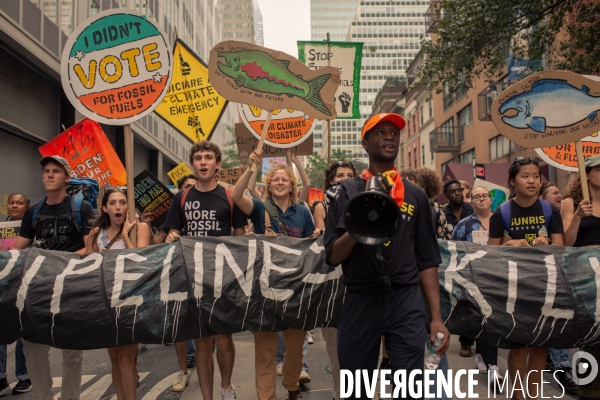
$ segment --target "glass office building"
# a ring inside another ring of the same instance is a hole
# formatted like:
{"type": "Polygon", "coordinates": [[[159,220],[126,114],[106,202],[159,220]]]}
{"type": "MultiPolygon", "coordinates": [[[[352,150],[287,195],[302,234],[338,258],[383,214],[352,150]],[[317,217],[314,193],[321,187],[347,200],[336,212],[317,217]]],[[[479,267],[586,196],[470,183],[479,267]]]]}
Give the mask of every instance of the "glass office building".
{"type": "MultiPolygon", "coordinates": [[[[362,120],[340,120],[332,121],[331,127],[332,133],[332,148],[346,151],[347,158],[366,160],[367,156],[362,148],[360,134],[361,128],[365,121],[371,113],[374,99],[388,77],[393,76],[403,77],[408,66],[419,51],[421,38],[425,35],[424,15],[429,5],[429,1],[386,1],[359,1],[353,19],[349,22],[344,40],[364,43],[360,86],[361,90],[360,105],[362,120]]],[[[323,148],[322,142],[317,145],[315,137],[315,151],[319,151],[318,146],[323,148]]],[[[315,23],[311,21],[314,33],[315,23]]],[[[323,131],[327,125],[323,122],[323,131]]]]}
{"type": "MultiPolygon", "coordinates": [[[[326,40],[329,32],[331,41],[345,41],[351,21],[354,19],[359,4],[359,0],[311,0],[311,40],[326,40]]],[[[316,126],[313,135],[313,143],[314,153],[319,153],[326,156],[324,153],[327,147],[323,145],[323,140],[327,138],[326,128],[327,124],[323,121],[319,121],[316,126]]]]}

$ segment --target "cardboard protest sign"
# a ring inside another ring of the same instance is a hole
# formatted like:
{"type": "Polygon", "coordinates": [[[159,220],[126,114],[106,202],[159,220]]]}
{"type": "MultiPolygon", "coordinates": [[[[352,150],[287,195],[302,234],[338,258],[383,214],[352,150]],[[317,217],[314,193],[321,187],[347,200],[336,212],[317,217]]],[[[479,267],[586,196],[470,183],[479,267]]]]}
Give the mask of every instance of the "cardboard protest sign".
{"type": "Polygon", "coordinates": [[[209,73],[210,81],[218,92],[230,101],[256,106],[266,110],[289,109],[301,111],[309,116],[320,119],[335,119],[336,115],[333,99],[340,82],[340,74],[338,68],[328,67],[317,70],[312,70],[288,54],[245,42],[225,41],[218,44],[211,50],[209,62],[209,73]]]}
{"type": "Polygon", "coordinates": [[[233,185],[235,185],[239,179],[240,179],[244,172],[244,167],[236,167],[238,168],[221,169],[216,172],[215,179],[218,181],[233,185]]]}
{"type": "Polygon", "coordinates": [[[521,146],[527,148],[550,147],[577,141],[598,131],[600,120],[597,113],[600,108],[600,82],[568,71],[553,70],[533,74],[509,87],[496,98],[492,105],[492,119],[499,132],[521,146]]]}
{"type": "Polygon", "coordinates": [[[216,92],[209,80],[207,65],[184,43],[177,38],[173,52],[174,64],[172,73],[173,77],[168,88],[166,95],[155,110],[158,115],[192,142],[210,139],[227,105],[227,100],[216,92]]]}
{"type": "Polygon", "coordinates": [[[69,100],[78,111],[89,118],[102,123],[116,125],[128,124],[150,113],[162,99],[168,89],[171,78],[172,57],[171,48],[164,33],[159,27],[144,15],[131,10],[113,9],[96,14],[75,28],[66,43],[61,57],[61,79],[64,91],[69,100]]]}
{"type": "Polygon", "coordinates": [[[148,170],[144,170],[134,178],[134,195],[136,208],[142,213],[149,213],[151,218],[151,224],[158,229],[164,222],[169,208],[175,195],[148,170]]]}
{"type": "MultiPolygon", "coordinates": [[[[316,120],[299,111],[284,109],[273,110],[269,128],[265,138],[265,145],[282,148],[288,148],[295,147],[307,140],[312,134],[315,128],[316,120]]],[[[267,117],[268,111],[256,107],[238,103],[238,109],[241,120],[251,133],[258,139],[260,139],[267,117]]]]}
{"type": "Polygon", "coordinates": [[[8,221],[6,222],[0,222],[0,251],[7,251],[13,249],[16,241],[19,234],[21,225],[21,221],[8,221]]]}
{"type": "MultiPolygon", "coordinates": [[[[57,348],[92,349],[137,343],[161,344],[242,331],[282,331],[289,328],[305,331],[320,327],[338,327],[345,293],[341,265],[328,265],[322,237],[299,240],[293,237],[248,235],[237,237],[182,237],[176,242],[134,249],[114,250],[84,256],[35,248],[0,253],[0,322],[0,343],[10,343],[19,338],[57,348]]],[[[451,334],[478,338],[501,348],[543,347],[562,348],[600,348],[595,304],[599,297],[596,276],[598,249],[552,246],[515,247],[485,246],[467,242],[437,241],[442,260],[437,271],[439,275],[441,317],[451,334]]]]}
{"type": "Polygon", "coordinates": [[[485,187],[490,193],[492,201],[491,206],[491,210],[493,211],[508,199],[510,193],[508,189],[504,187],[500,186],[488,181],[481,179],[475,179],[474,183],[473,188],[478,187],[485,187]]]}
{"type": "Polygon", "coordinates": [[[298,41],[298,58],[300,62],[305,63],[310,69],[319,69],[324,67],[331,66],[338,68],[340,72],[340,85],[337,90],[335,96],[335,103],[337,119],[357,119],[361,118],[360,109],[360,79],[363,43],[357,42],[337,42],[311,41],[298,41]]]}
{"type": "MultiPolygon", "coordinates": [[[[238,159],[247,159],[252,152],[257,149],[259,140],[254,133],[250,131],[244,123],[236,123],[235,128],[236,142],[238,150],[238,159]]],[[[311,134],[308,138],[299,144],[289,148],[293,154],[300,155],[312,155],[313,151],[313,138],[311,134]]],[[[281,156],[285,156],[286,148],[270,146],[265,143],[262,149],[262,153],[267,157],[281,156]]]]}
{"type": "Polygon", "coordinates": [[[167,174],[172,181],[175,186],[177,186],[177,184],[178,180],[182,178],[184,176],[192,174],[192,172],[189,167],[185,162],[182,162],[174,168],[168,172],[167,173],[167,174]]]}
{"type": "MultiPolygon", "coordinates": [[[[575,145],[572,143],[567,143],[565,144],[551,147],[537,148],[535,150],[540,157],[550,165],[563,170],[574,172],[578,172],[578,162],[575,145]]],[[[581,139],[583,155],[584,159],[593,156],[600,155],[600,138],[597,132],[592,135],[581,139]]]]}
{"type": "Polygon", "coordinates": [[[262,176],[265,177],[269,169],[270,169],[275,166],[280,165],[287,165],[287,161],[285,157],[266,157],[262,159],[262,176]]]}
{"type": "Polygon", "coordinates": [[[311,207],[315,201],[316,201],[320,202],[324,200],[324,191],[320,189],[309,188],[308,201],[308,203],[311,207]]]}
{"type": "Polygon", "coordinates": [[[41,155],[46,156],[58,155],[66,159],[70,164],[72,176],[87,177],[97,180],[100,186],[108,184],[113,186],[126,185],[126,170],[99,124],[92,120],[85,118],[39,148],[41,155]]]}

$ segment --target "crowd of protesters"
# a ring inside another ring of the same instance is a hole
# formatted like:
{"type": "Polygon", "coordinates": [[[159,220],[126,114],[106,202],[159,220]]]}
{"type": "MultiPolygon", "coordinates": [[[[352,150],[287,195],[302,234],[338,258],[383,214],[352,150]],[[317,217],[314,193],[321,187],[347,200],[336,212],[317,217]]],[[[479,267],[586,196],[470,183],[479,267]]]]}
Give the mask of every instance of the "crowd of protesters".
{"type": "MultiPolygon", "coordinates": [[[[302,181],[301,191],[292,166],[275,166],[266,173],[264,195],[254,189],[262,154],[252,152],[248,168],[232,190],[218,184],[214,178],[221,165],[221,149],[210,141],[197,142],[190,150],[189,161],[193,174],[182,177],[163,226],[151,227],[147,214],[130,223],[126,189],[114,187],[104,189],[97,215],[85,200],[79,207],[85,224],[62,216],[73,214],[73,195],[66,193],[71,171],[68,161],[58,156],[44,157],[41,161],[45,197],[33,207],[25,194],[16,193],[9,196],[7,212],[11,221],[23,220],[15,248],[37,247],[85,254],[113,249],[136,248],[178,240],[181,236],[236,236],[252,233],[300,238],[314,238],[322,235],[329,265],[343,265],[343,280],[347,290],[338,328],[321,328],[333,374],[333,399],[340,400],[340,369],[376,369],[382,346],[384,360],[380,368],[423,369],[425,342],[440,332],[446,335],[437,350],[442,357],[439,370],[448,371],[447,351],[450,336],[441,319],[437,267],[441,262],[437,240],[466,241],[485,245],[525,247],[543,245],[600,247],[600,155],[584,160],[591,201],[583,199],[580,178],[575,179],[563,193],[554,183],[542,183],[538,159],[518,156],[508,170],[509,201],[492,212],[490,191],[484,186],[469,187],[467,182],[452,179],[442,183],[436,172],[426,168],[398,172],[395,166],[404,119],[397,114],[378,114],[367,120],[362,130],[362,144],[369,157],[369,168],[358,172],[352,162],[340,159],[329,165],[324,175],[325,198],[310,206],[306,204],[310,182],[297,157],[291,155],[290,162],[296,166],[302,181]],[[358,242],[347,232],[342,221],[346,204],[377,174],[385,174],[393,183],[390,195],[399,204],[412,204],[411,215],[382,251],[358,242]],[[510,218],[543,216],[546,223],[519,230],[511,228],[510,218]],[[437,204],[442,192],[448,203],[437,204]],[[198,214],[183,211],[198,208],[198,214]],[[137,240],[129,239],[133,230],[137,240]]],[[[312,333],[289,328],[282,332],[254,332],[256,389],[257,398],[275,400],[277,374],[291,399],[303,398],[299,386],[310,381],[307,353],[312,333]]],[[[221,374],[220,395],[225,400],[237,398],[232,378],[236,348],[232,335],[215,333],[202,324],[201,338],[173,345],[180,370],[171,390],[182,393],[189,384],[189,370],[195,367],[203,398],[213,400],[214,354],[221,374]]],[[[6,345],[0,346],[0,396],[33,391],[34,399],[45,400],[53,396],[49,360],[49,346],[18,339],[15,352],[17,384],[11,388],[6,377],[6,345]]],[[[578,393],[581,399],[600,398],[600,380],[578,388],[572,378],[569,350],[525,347],[508,351],[508,370],[511,377],[526,376],[528,371],[556,368],[567,392],[578,393]]],[[[136,399],[138,344],[108,348],[117,400],[136,399]]],[[[498,347],[474,338],[460,336],[460,357],[473,357],[476,368],[493,376],[498,372],[498,347]]],[[[79,399],[82,374],[83,351],[63,350],[62,398],[79,399]]],[[[541,376],[532,374],[526,384],[533,394],[541,376]]],[[[599,351],[587,350],[598,359],[599,351]]],[[[490,381],[501,384],[501,377],[490,381]]]]}

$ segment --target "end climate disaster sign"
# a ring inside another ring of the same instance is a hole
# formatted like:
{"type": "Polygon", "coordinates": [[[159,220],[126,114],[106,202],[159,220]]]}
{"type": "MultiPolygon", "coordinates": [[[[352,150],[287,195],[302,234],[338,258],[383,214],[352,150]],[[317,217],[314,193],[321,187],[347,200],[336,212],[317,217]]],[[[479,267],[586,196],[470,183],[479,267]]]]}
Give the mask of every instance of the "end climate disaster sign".
{"type": "Polygon", "coordinates": [[[65,93],[77,110],[86,116],[101,123],[120,125],[130,123],[151,112],[167,91],[171,78],[172,54],[170,45],[161,29],[141,14],[128,10],[117,9],[100,13],[89,20],[89,24],[82,24],[76,28],[69,38],[63,51],[61,63],[61,79],[65,93]]]}

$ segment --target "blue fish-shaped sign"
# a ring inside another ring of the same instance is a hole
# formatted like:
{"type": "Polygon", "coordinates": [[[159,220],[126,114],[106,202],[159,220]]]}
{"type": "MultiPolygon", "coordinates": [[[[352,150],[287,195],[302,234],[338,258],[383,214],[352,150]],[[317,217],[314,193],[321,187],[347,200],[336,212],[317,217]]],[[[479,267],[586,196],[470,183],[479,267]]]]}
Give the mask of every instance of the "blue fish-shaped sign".
{"type": "Polygon", "coordinates": [[[594,121],[600,108],[600,97],[590,95],[590,89],[585,84],[578,88],[561,79],[541,79],[533,84],[530,90],[521,93],[504,102],[499,109],[499,113],[503,115],[510,110],[516,110],[517,114],[513,116],[502,116],[501,120],[506,124],[519,129],[529,128],[536,132],[543,133],[549,128],[562,128],[571,126],[586,119],[590,122],[594,121]]]}

